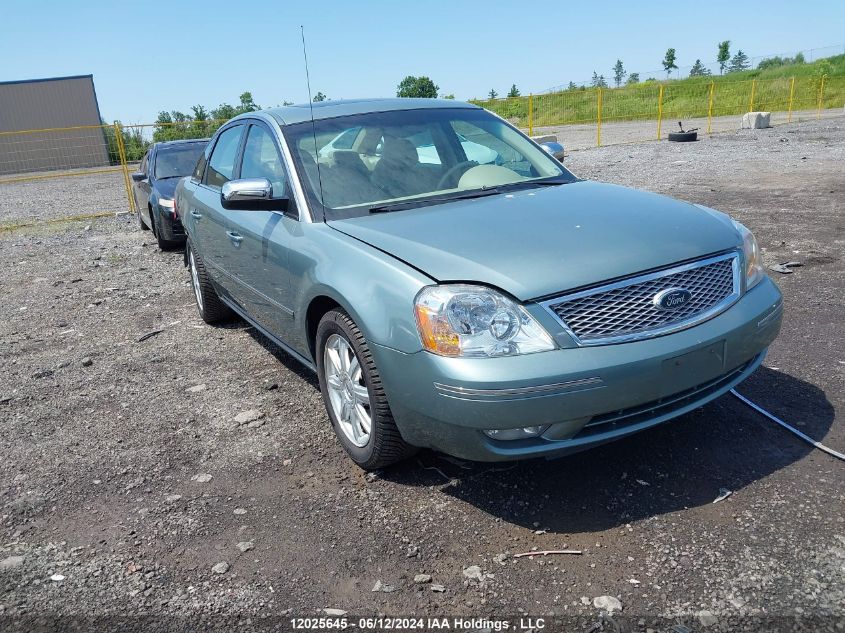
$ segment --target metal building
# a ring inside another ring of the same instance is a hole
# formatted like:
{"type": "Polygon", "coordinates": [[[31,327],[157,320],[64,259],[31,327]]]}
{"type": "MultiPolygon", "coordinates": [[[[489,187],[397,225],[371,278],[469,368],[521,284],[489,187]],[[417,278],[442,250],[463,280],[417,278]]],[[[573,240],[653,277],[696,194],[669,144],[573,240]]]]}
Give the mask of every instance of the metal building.
{"type": "Polygon", "coordinates": [[[50,170],[62,170],[109,165],[109,154],[105,128],[83,126],[100,126],[101,120],[92,74],[66,77],[0,82],[0,174],[13,174],[50,170]]]}

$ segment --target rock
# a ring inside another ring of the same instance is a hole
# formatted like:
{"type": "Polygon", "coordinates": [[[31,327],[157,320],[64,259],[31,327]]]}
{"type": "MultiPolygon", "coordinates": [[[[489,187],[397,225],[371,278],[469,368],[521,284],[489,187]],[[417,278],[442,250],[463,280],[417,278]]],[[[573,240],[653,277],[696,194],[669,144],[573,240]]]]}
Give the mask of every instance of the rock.
{"type": "Polygon", "coordinates": [[[204,384],[199,384],[190,387],[186,389],[187,392],[192,393],[197,393],[202,391],[206,389],[206,385],[204,384]]]}
{"type": "Polygon", "coordinates": [[[182,496],[178,494],[172,494],[166,496],[166,501],[171,503],[176,502],[182,499],[182,496]]]}
{"type": "Polygon", "coordinates": [[[432,584],[430,587],[431,591],[441,593],[445,592],[446,590],[445,586],[441,584],[432,584]]]}
{"type": "Polygon", "coordinates": [[[414,583],[419,584],[424,584],[432,582],[432,576],[429,574],[417,574],[414,578],[414,583]]]}
{"type": "Polygon", "coordinates": [[[749,112],[744,114],[742,118],[741,129],[762,129],[770,127],[770,122],[771,112],[749,112]]]}
{"type": "Polygon", "coordinates": [[[605,596],[600,596],[593,599],[593,605],[594,607],[611,614],[617,611],[621,611],[623,607],[621,602],[615,596],[603,595],[605,596]]]}
{"type": "Polygon", "coordinates": [[[364,478],[367,483],[372,483],[376,481],[380,478],[380,471],[372,471],[365,474],[364,478]]]}
{"type": "Polygon", "coordinates": [[[23,564],[24,560],[24,556],[10,556],[0,561],[0,571],[3,571],[13,569],[19,567],[23,564]]]}
{"type": "Polygon", "coordinates": [[[234,421],[238,426],[242,425],[247,424],[258,421],[264,417],[264,413],[254,409],[251,409],[240,413],[235,416],[234,421]]]}
{"type": "Polygon", "coordinates": [[[381,580],[377,580],[373,587],[371,591],[374,592],[381,592],[388,593],[396,591],[395,587],[391,585],[383,583],[381,580]]]}
{"type": "Polygon", "coordinates": [[[224,561],[216,564],[212,567],[212,572],[219,574],[225,574],[230,568],[229,564],[224,561]]]}
{"type": "Polygon", "coordinates": [[[89,367],[93,364],[93,360],[89,357],[85,356],[81,361],[81,365],[84,367],[89,367]]]}
{"type": "Polygon", "coordinates": [[[506,563],[505,561],[509,558],[509,554],[505,553],[501,553],[494,556],[493,560],[501,565],[505,565],[506,563]]]}
{"type": "Polygon", "coordinates": [[[53,574],[50,578],[51,581],[56,582],[61,582],[65,580],[65,576],[61,574],[53,574]]]}
{"type": "Polygon", "coordinates": [[[711,612],[707,610],[702,610],[695,615],[703,627],[710,627],[716,625],[718,622],[718,618],[711,612]]]}
{"type": "Polygon", "coordinates": [[[289,466],[292,464],[292,460],[290,459],[284,459],[283,462],[283,466],[289,466]]]}
{"type": "Polygon", "coordinates": [[[243,553],[245,553],[253,549],[254,549],[254,543],[250,541],[244,541],[236,544],[236,547],[243,553]]]}
{"type": "Polygon", "coordinates": [[[413,545],[408,547],[406,553],[406,557],[411,558],[417,557],[419,553],[419,548],[413,545]]]}
{"type": "Polygon", "coordinates": [[[34,373],[32,376],[33,379],[37,379],[46,378],[51,376],[55,373],[53,371],[48,369],[49,370],[42,370],[34,373]]]}
{"type": "Polygon", "coordinates": [[[591,599],[590,598],[586,596],[581,596],[580,601],[583,605],[588,606],[592,603],[591,599]]]}
{"type": "Polygon", "coordinates": [[[333,608],[323,608],[323,612],[328,616],[340,617],[346,615],[348,612],[345,610],[333,608]]]}
{"type": "Polygon", "coordinates": [[[478,565],[474,565],[463,569],[463,576],[468,579],[475,580],[479,582],[483,581],[483,574],[481,569],[478,565]]]}
{"type": "Polygon", "coordinates": [[[240,508],[235,508],[232,512],[236,515],[243,515],[247,513],[246,509],[240,508]]]}
{"type": "Polygon", "coordinates": [[[213,476],[207,473],[200,473],[191,477],[191,480],[200,483],[206,483],[212,480],[213,476]]]}

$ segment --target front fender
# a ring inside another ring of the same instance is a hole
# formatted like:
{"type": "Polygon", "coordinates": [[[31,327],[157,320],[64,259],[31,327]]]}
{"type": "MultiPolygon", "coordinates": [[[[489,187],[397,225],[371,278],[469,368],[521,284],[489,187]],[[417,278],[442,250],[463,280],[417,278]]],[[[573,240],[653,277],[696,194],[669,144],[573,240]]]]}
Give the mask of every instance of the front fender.
{"type": "Polygon", "coordinates": [[[312,302],[322,297],[328,297],[345,309],[356,323],[368,341],[403,352],[412,353],[421,350],[421,343],[415,322],[413,307],[414,298],[421,288],[432,283],[432,279],[397,259],[356,239],[339,232],[324,223],[302,224],[303,242],[309,245],[307,252],[295,251],[292,255],[291,270],[297,340],[295,347],[309,355],[307,312],[312,302]]]}

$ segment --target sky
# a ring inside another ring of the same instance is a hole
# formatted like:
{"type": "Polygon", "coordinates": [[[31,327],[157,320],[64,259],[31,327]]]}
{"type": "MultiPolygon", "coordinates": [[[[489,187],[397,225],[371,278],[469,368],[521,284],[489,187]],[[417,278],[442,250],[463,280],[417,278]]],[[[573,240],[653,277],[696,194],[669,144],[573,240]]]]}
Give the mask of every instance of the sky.
{"type": "Polygon", "coordinates": [[[322,91],[331,99],[395,96],[396,86],[406,74],[431,76],[442,94],[454,94],[457,99],[483,98],[493,87],[502,97],[515,83],[523,94],[590,79],[594,70],[610,79],[616,58],[622,59],[627,70],[661,78],[661,61],[667,48],[675,47],[680,67],[715,60],[718,41],[727,39],[751,57],[833,46],[827,54],[845,53],[845,1],[775,0],[747,5],[725,0],[668,3],[643,0],[598,3],[449,0],[403,1],[279,0],[204,1],[0,0],[0,81],[93,73],[102,117],[128,124],[153,122],[160,110],[188,110],[197,103],[210,109],[224,102],[237,103],[239,94],[248,90],[262,107],[308,100],[299,25],[305,27],[312,92],[322,91]]]}

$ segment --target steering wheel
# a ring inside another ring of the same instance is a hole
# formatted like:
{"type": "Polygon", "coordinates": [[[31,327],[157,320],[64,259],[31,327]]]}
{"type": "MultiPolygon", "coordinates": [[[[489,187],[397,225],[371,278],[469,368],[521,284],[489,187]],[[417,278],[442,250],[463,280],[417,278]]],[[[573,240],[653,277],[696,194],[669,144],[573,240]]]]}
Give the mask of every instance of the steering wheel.
{"type": "Polygon", "coordinates": [[[477,161],[467,160],[459,163],[448,169],[438,181],[437,188],[439,190],[444,188],[446,184],[458,171],[463,169],[465,171],[469,168],[478,165],[477,161]]]}

